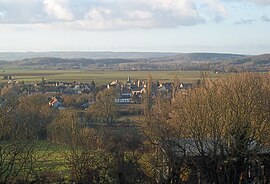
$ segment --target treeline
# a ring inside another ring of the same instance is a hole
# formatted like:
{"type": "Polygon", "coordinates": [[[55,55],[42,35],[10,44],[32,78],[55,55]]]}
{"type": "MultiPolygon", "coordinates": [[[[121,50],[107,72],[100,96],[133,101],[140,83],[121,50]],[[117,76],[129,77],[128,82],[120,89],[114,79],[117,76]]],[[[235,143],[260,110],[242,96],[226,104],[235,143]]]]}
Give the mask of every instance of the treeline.
{"type": "Polygon", "coordinates": [[[91,105],[87,111],[64,110],[60,111],[49,107],[47,98],[44,94],[32,95],[19,95],[14,87],[2,92],[0,117],[0,183],[142,183],[171,183],[175,184],[188,183],[266,183],[270,183],[270,123],[270,74],[258,74],[244,73],[213,80],[203,76],[200,85],[193,89],[183,90],[177,90],[178,79],[175,77],[173,84],[173,94],[171,99],[164,93],[153,95],[151,74],[148,78],[148,86],[143,98],[142,108],[145,115],[122,117],[118,112],[118,107],[114,101],[114,90],[106,90],[97,94],[95,103],[91,105]],[[58,149],[44,148],[43,141],[58,145],[58,149]],[[128,125],[122,119],[126,117],[129,121],[128,125]],[[51,158],[52,166],[47,158],[51,158]],[[58,158],[52,158],[56,154],[58,158]]]}
{"type": "Polygon", "coordinates": [[[270,66],[270,55],[266,54],[254,56],[249,56],[230,54],[206,53],[192,53],[188,54],[177,54],[169,55],[162,57],[152,57],[154,58],[143,57],[140,59],[126,59],[119,57],[120,58],[94,59],[84,59],[82,58],[68,59],[49,57],[41,57],[24,59],[10,62],[0,61],[0,65],[4,66],[29,67],[41,69],[77,69],[100,70],[171,70],[197,70],[206,71],[229,72],[239,72],[262,71],[268,71],[270,66]]]}

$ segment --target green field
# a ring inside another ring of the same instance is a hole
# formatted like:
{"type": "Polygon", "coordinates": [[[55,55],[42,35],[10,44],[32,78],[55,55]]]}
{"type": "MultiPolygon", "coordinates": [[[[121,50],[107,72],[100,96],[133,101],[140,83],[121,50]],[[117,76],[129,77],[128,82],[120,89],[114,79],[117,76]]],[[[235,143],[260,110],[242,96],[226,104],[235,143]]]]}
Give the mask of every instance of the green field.
{"type": "MultiPolygon", "coordinates": [[[[44,77],[46,81],[51,81],[74,82],[72,81],[81,82],[89,82],[94,81],[98,84],[105,84],[110,82],[114,80],[125,81],[127,80],[128,76],[130,76],[132,80],[140,79],[142,80],[146,79],[149,72],[153,79],[166,82],[171,81],[176,74],[181,82],[193,82],[201,77],[202,72],[198,71],[97,71],[75,70],[40,70],[34,69],[36,70],[30,69],[4,69],[0,69],[0,78],[2,83],[7,82],[2,80],[4,75],[10,75],[17,81],[22,81],[31,83],[41,81],[41,78],[44,77]]],[[[216,77],[222,75],[222,74],[209,73],[208,75],[211,77],[216,77]]]]}
{"type": "Polygon", "coordinates": [[[67,170],[65,162],[63,153],[67,151],[67,150],[68,149],[61,145],[49,142],[50,141],[38,141],[37,146],[36,144],[35,156],[37,159],[38,163],[37,167],[38,167],[43,170],[52,171],[65,171],[67,170]]]}

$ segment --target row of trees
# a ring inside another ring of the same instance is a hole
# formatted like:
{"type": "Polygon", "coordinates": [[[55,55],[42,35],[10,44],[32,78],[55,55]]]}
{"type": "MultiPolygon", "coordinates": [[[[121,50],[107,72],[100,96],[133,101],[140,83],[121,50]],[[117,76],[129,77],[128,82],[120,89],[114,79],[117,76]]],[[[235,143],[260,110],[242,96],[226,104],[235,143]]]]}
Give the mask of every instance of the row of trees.
{"type": "Polygon", "coordinates": [[[151,115],[144,116],[141,127],[149,141],[149,144],[155,148],[159,148],[165,157],[160,159],[157,154],[153,154],[153,158],[154,162],[151,162],[154,170],[160,172],[155,174],[155,178],[166,183],[183,183],[188,181],[192,182],[192,174],[196,174],[196,182],[217,183],[246,183],[250,182],[265,183],[269,183],[269,166],[268,162],[270,158],[269,150],[270,126],[270,76],[267,74],[241,74],[215,80],[204,79],[200,87],[187,91],[178,93],[172,102],[160,97],[150,111],[151,115]],[[166,162],[167,169],[166,174],[162,173],[162,167],[160,164],[166,162]],[[255,173],[251,174],[252,169],[255,173]]]}

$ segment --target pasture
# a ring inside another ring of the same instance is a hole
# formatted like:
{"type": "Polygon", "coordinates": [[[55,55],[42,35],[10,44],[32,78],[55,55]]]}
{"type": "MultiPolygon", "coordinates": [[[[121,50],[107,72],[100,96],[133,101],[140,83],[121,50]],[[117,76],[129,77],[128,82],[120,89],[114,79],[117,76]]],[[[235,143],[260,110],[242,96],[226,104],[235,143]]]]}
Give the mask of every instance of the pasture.
{"type": "MultiPolygon", "coordinates": [[[[13,79],[20,82],[25,81],[23,82],[30,83],[42,81],[41,80],[43,76],[46,81],[72,82],[76,81],[77,82],[89,82],[94,81],[98,84],[105,84],[110,82],[114,80],[124,81],[128,80],[127,79],[129,75],[133,81],[138,79],[143,80],[147,79],[148,74],[152,75],[153,80],[158,80],[163,82],[167,82],[172,81],[176,74],[180,82],[193,82],[201,78],[202,72],[200,71],[100,71],[78,70],[40,70],[28,68],[23,69],[19,69],[13,68],[8,69],[4,69],[0,69],[0,82],[3,83],[7,82],[1,79],[6,75],[11,75],[13,79]]],[[[214,78],[219,76],[226,75],[224,74],[208,73],[207,75],[214,78]]]]}

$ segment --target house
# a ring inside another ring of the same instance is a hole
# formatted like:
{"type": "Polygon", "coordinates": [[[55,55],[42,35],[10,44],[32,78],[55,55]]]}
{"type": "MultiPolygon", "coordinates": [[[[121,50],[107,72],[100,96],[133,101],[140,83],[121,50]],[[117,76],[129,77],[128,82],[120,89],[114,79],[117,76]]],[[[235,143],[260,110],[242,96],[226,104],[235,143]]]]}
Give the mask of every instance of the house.
{"type": "Polygon", "coordinates": [[[116,103],[133,103],[132,96],[132,91],[129,89],[122,89],[119,94],[117,98],[115,100],[116,103]]]}
{"type": "Polygon", "coordinates": [[[207,177],[208,171],[211,167],[211,163],[214,168],[218,165],[217,175],[222,181],[226,181],[225,174],[230,171],[234,173],[235,170],[229,170],[236,167],[239,159],[245,159],[245,169],[240,167],[237,171],[241,173],[241,183],[247,180],[251,183],[261,183],[263,184],[270,183],[270,166],[269,162],[270,158],[270,149],[265,147],[258,150],[256,141],[249,141],[247,148],[248,156],[235,156],[231,155],[225,151],[220,149],[213,140],[196,141],[193,139],[184,138],[182,139],[156,141],[157,158],[156,163],[157,167],[155,173],[157,173],[155,176],[157,183],[166,183],[168,180],[173,179],[170,183],[175,183],[175,180],[179,182],[204,184],[209,182],[207,177]],[[218,156],[222,154],[217,163],[213,162],[216,158],[218,156]],[[215,150],[215,157],[211,156],[213,154],[213,150],[215,150]]]}
{"type": "Polygon", "coordinates": [[[67,87],[63,90],[61,91],[65,94],[70,94],[71,95],[76,93],[74,89],[69,86],[67,87]]]}
{"type": "Polygon", "coordinates": [[[120,90],[122,86],[121,85],[119,81],[117,80],[115,81],[114,81],[110,83],[107,85],[107,89],[113,89],[111,88],[115,89],[120,90]]]}
{"type": "Polygon", "coordinates": [[[116,98],[115,101],[117,103],[133,103],[133,102],[132,98],[128,96],[122,96],[124,95],[121,96],[116,98]]]}
{"type": "Polygon", "coordinates": [[[161,84],[160,84],[158,88],[158,91],[163,93],[168,91],[167,90],[167,89],[165,85],[161,84]]]}
{"type": "Polygon", "coordinates": [[[17,82],[15,80],[11,79],[6,83],[11,84],[15,84],[17,82]]]}
{"type": "Polygon", "coordinates": [[[54,108],[57,108],[58,109],[62,107],[62,103],[57,100],[59,99],[55,98],[52,98],[49,103],[49,107],[50,106],[54,108]]]}
{"type": "Polygon", "coordinates": [[[139,86],[132,87],[131,91],[132,89],[132,95],[140,95],[147,92],[147,87],[145,83],[143,86],[142,86],[137,87],[139,86]]]}
{"type": "Polygon", "coordinates": [[[193,84],[191,83],[182,83],[179,85],[180,89],[191,89],[193,86],[193,84]]]}
{"type": "Polygon", "coordinates": [[[74,89],[75,93],[79,94],[83,93],[80,91],[82,91],[81,86],[78,84],[77,84],[73,87],[73,91],[74,89]]]}

